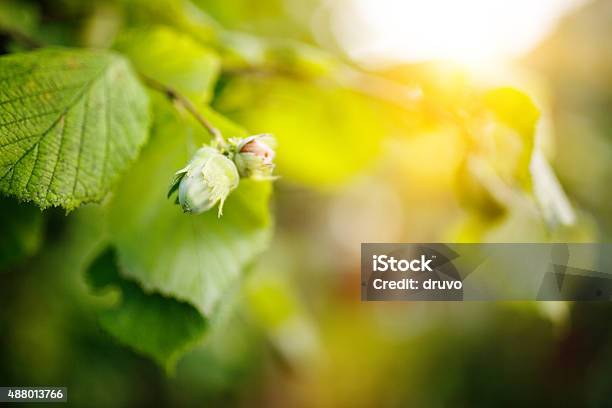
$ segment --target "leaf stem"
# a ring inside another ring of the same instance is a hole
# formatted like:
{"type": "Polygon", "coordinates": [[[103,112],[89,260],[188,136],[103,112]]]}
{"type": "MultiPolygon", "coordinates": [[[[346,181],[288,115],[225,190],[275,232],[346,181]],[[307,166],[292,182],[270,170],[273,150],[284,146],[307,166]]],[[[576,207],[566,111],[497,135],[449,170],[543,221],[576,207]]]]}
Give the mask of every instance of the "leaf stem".
{"type": "Polygon", "coordinates": [[[226,142],[221,133],[214,125],[202,115],[189,99],[170,86],[164,84],[150,77],[140,74],[140,76],[147,86],[166,95],[170,100],[180,105],[196,119],[213,137],[215,142],[221,146],[225,146],[226,142]]]}

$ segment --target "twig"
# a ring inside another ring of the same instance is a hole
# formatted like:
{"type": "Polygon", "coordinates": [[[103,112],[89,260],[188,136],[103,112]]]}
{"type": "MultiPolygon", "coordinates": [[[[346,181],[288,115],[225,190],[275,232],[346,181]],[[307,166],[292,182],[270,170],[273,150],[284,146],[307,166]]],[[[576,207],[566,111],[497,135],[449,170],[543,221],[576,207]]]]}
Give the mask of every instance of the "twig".
{"type": "Polygon", "coordinates": [[[360,71],[356,69],[346,66],[338,68],[334,73],[314,78],[306,74],[302,75],[294,71],[276,68],[252,66],[248,66],[240,68],[223,69],[222,74],[230,76],[250,75],[257,76],[280,76],[304,81],[323,80],[320,82],[330,81],[343,87],[351,89],[363,95],[375,98],[384,101],[392,103],[402,108],[410,111],[414,111],[423,107],[427,102],[424,97],[422,89],[418,86],[411,86],[379,76],[360,71]]]}
{"type": "Polygon", "coordinates": [[[421,107],[426,102],[421,87],[417,86],[409,86],[393,80],[387,79],[381,76],[372,75],[349,67],[346,67],[339,70],[335,76],[335,80],[341,85],[352,89],[365,95],[381,100],[392,103],[406,110],[413,111],[421,107]]]}
{"type": "MultiPolygon", "coordinates": [[[[149,87],[165,94],[168,98],[184,107],[213,137],[220,146],[225,146],[225,141],[220,131],[209,122],[197,109],[190,100],[181,94],[175,89],[152,78],[141,74],[140,76],[149,87]]],[[[16,30],[0,28],[0,34],[4,34],[12,38],[16,41],[29,48],[33,49],[42,47],[46,44],[22,32],[16,30]]]]}
{"type": "Polygon", "coordinates": [[[163,93],[172,101],[179,104],[189,112],[213,137],[218,144],[222,146],[225,144],[225,140],[222,135],[219,129],[218,129],[202,115],[189,99],[181,94],[175,89],[156,80],[150,77],[140,74],[141,78],[146,84],[146,85],[155,90],[163,93]]]}

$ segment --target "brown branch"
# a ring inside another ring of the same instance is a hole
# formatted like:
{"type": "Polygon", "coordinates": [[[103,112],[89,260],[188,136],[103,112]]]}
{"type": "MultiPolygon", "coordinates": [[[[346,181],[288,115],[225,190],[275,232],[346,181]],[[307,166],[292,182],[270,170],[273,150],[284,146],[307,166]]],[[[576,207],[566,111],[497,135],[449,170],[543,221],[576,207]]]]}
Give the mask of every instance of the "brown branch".
{"type": "Polygon", "coordinates": [[[209,121],[202,115],[189,99],[181,94],[175,89],[156,80],[150,77],[140,74],[140,76],[147,86],[166,95],[170,100],[180,105],[192,115],[213,137],[217,143],[223,146],[225,141],[220,131],[209,121]]]}

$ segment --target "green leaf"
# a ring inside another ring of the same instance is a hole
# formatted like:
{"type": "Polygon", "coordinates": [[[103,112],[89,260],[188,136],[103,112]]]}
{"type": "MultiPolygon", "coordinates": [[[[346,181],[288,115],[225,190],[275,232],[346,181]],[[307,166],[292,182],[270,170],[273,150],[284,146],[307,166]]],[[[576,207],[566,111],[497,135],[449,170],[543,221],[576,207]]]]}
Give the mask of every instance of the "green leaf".
{"type": "Polygon", "coordinates": [[[201,45],[189,36],[175,31],[167,27],[159,26],[160,27],[133,30],[120,38],[115,46],[129,58],[138,71],[164,84],[172,87],[194,101],[206,101],[210,99],[212,93],[212,89],[217,78],[220,67],[220,60],[215,52],[201,45]]]}
{"type": "Polygon", "coordinates": [[[117,265],[115,251],[108,249],[92,262],[87,272],[87,279],[90,286],[96,292],[115,287],[121,291],[121,301],[112,308],[100,311],[100,325],[120,341],[137,351],[153,358],[168,371],[172,371],[179,357],[200,341],[206,332],[207,324],[205,320],[195,308],[186,303],[155,293],[145,293],[135,282],[121,278],[117,265]]]}
{"type": "Polygon", "coordinates": [[[381,140],[386,134],[388,125],[378,111],[379,105],[365,97],[350,90],[329,84],[316,84],[281,78],[252,76],[248,78],[236,78],[227,85],[214,106],[236,121],[245,125],[255,133],[272,133],[278,141],[277,157],[278,173],[283,179],[299,182],[317,188],[334,186],[343,183],[377,159],[381,146],[381,140]]]}
{"type": "Polygon", "coordinates": [[[42,240],[43,221],[40,210],[31,205],[20,203],[15,200],[9,199],[0,199],[0,224],[2,229],[0,235],[0,271],[15,264],[24,258],[33,254],[37,251],[42,240]]]}
{"type": "Polygon", "coordinates": [[[493,112],[498,120],[507,124],[520,133],[523,137],[532,139],[535,131],[536,124],[540,116],[540,111],[528,95],[516,89],[510,87],[494,88],[484,94],[484,105],[493,112]]]}
{"type": "Polygon", "coordinates": [[[533,212],[537,205],[540,215],[547,223],[549,227],[572,226],[577,219],[571,205],[544,154],[542,146],[545,142],[546,128],[538,125],[540,111],[528,95],[516,89],[505,87],[491,90],[484,93],[480,109],[470,120],[471,136],[473,140],[470,151],[458,176],[460,192],[464,202],[481,213],[496,218],[508,209],[525,211],[526,207],[533,212]]]}
{"type": "Polygon", "coordinates": [[[508,87],[501,87],[486,92],[483,98],[485,108],[492,112],[494,121],[486,125],[489,130],[489,139],[482,142],[491,144],[491,138],[497,146],[498,155],[495,159],[498,163],[508,161],[508,157],[501,157],[508,154],[515,164],[510,165],[514,170],[511,175],[517,179],[525,188],[530,188],[531,184],[529,166],[534,149],[536,134],[536,125],[540,116],[540,111],[528,95],[516,89],[508,87]]]}
{"type": "Polygon", "coordinates": [[[148,97],[125,60],[116,54],[104,51],[57,49],[46,49],[0,57],[0,191],[26,201],[32,201],[43,209],[52,206],[61,206],[70,210],[84,203],[101,201],[113,184],[135,158],[146,140],[149,120],[148,97]]]}
{"type": "Polygon", "coordinates": [[[539,117],[539,111],[528,95],[515,89],[506,87],[493,89],[484,93],[480,105],[469,120],[469,124],[472,134],[472,153],[486,161],[503,181],[512,186],[526,190],[530,190],[531,184],[529,165],[534,147],[536,125],[539,117]]]}
{"type": "Polygon", "coordinates": [[[469,141],[467,154],[457,176],[459,194],[465,204],[483,214],[495,218],[503,214],[504,210],[516,205],[525,205],[531,191],[532,181],[529,167],[534,148],[535,132],[536,124],[539,117],[539,111],[527,94],[512,88],[504,87],[485,91],[480,98],[475,98],[474,105],[465,120],[469,141]]]}
{"type": "MultiPolygon", "coordinates": [[[[226,291],[239,280],[243,268],[268,245],[270,229],[268,202],[271,190],[270,183],[242,179],[237,189],[231,193],[225,205],[223,217],[219,218],[214,210],[200,215],[184,214],[174,202],[165,197],[174,173],[185,165],[190,157],[208,138],[203,128],[188,116],[182,116],[164,99],[158,105],[152,139],[138,162],[130,171],[130,175],[118,188],[111,210],[111,231],[124,275],[139,282],[146,291],[156,291],[191,303],[209,318],[226,291]]],[[[205,115],[222,131],[225,137],[243,136],[245,132],[211,112],[204,111],[205,115]]]]}
{"type": "Polygon", "coordinates": [[[126,19],[131,26],[139,26],[150,27],[151,25],[160,24],[172,27],[179,31],[183,32],[192,36],[201,43],[215,43],[217,39],[217,31],[221,29],[220,25],[212,18],[208,14],[188,0],[121,0],[125,7],[126,19]]]}

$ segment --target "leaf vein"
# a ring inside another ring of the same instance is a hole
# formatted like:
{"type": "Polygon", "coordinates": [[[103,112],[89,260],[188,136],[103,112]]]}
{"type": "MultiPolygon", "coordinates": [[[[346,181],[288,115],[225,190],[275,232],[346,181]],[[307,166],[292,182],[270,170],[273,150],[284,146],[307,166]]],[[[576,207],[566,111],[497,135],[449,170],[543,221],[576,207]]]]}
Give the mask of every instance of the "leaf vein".
{"type": "MultiPolygon", "coordinates": [[[[22,159],[34,149],[48,134],[59,122],[62,118],[79,100],[96,81],[100,79],[100,75],[96,75],[82,86],[82,89],[76,94],[74,98],[67,106],[59,117],[51,123],[51,125],[41,134],[39,138],[29,149],[25,151],[23,155],[8,169],[2,177],[0,177],[0,181],[4,179],[8,173],[18,165],[22,159]]],[[[106,70],[108,66],[106,66],[100,70],[100,74],[106,70]]]]}
{"type": "Polygon", "coordinates": [[[84,105],[84,110],[83,117],[80,130],[79,139],[79,147],[77,157],[77,161],[74,181],[72,189],[72,195],[74,196],[76,188],[78,177],[80,170],[82,151],[84,139],[84,135],[87,122],[90,95],[88,95],[85,100],[84,105]]]}
{"type": "Polygon", "coordinates": [[[61,87],[53,88],[25,95],[21,95],[18,97],[1,101],[0,102],[0,106],[3,106],[7,104],[32,98],[46,94],[52,95],[61,92],[80,88],[83,84],[77,84],[79,85],[61,87]]]}
{"type": "Polygon", "coordinates": [[[103,169],[101,177],[101,185],[104,185],[104,181],[106,177],[109,142],[110,116],[110,98],[108,92],[107,74],[105,74],[103,78],[103,86],[105,98],[104,106],[105,122],[105,142],[103,165],[103,169]]]}
{"type": "Polygon", "coordinates": [[[61,126],[60,133],[60,140],[59,147],[52,173],[48,183],[47,189],[45,195],[45,201],[47,201],[48,195],[52,185],[60,159],[61,152],[64,140],[65,128],[66,126],[67,116],[64,116],[63,120],[60,121],[61,126]]]}
{"type": "Polygon", "coordinates": [[[61,112],[61,109],[57,109],[59,110],[55,110],[46,112],[42,112],[42,113],[22,118],[8,122],[3,122],[5,123],[0,122],[0,128],[4,128],[14,124],[22,122],[26,122],[32,119],[36,119],[45,116],[61,112]]]}

